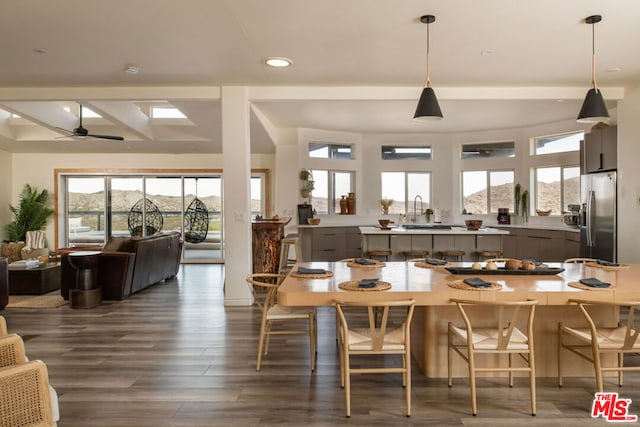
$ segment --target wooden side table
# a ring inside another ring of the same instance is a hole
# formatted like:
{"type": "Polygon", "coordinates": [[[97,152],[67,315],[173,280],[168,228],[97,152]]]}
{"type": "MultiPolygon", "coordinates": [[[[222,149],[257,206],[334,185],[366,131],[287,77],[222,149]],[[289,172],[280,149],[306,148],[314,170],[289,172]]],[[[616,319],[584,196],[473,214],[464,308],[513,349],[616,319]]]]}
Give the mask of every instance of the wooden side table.
{"type": "Polygon", "coordinates": [[[79,251],[69,253],[69,263],[77,270],[76,283],[76,289],[70,289],[69,294],[69,304],[71,308],[92,308],[98,306],[102,300],[102,289],[95,284],[95,269],[101,255],[100,251],[79,251]]]}

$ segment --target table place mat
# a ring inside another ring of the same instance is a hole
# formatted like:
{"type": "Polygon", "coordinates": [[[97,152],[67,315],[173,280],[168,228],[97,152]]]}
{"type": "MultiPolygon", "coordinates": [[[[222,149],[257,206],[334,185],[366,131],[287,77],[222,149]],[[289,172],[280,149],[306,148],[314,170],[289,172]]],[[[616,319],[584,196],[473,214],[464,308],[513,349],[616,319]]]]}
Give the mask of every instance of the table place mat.
{"type": "Polygon", "coordinates": [[[289,273],[291,277],[300,278],[313,279],[317,279],[328,278],[333,277],[333,272],[328,270],[321,274],[300,273],[294,270],[293,270],[289,273]]]}
{"type": "Polygon", "coordinates": [[[466,283],[462,280],[458,280],[454,281],[451,281],[447,283],[448,286],[457,289],[462,290],[483,291],[502,290],[502,285],[498,283],[494,282],[488,282],[491,283],[491,287],[475,287],[466,283]]]}
{"type": "Polygon", "coordinates": [[[572,282],[568,283],[568,286],[579,289],[583,290],[594,291],[602,291],[613,290],[614,286],[612,285],[609,287],[604,288],[588,286],[579,282],[572,282]]]}
{"type": "Polygon", "coordinates": [[[382,281],[378,281],[375,287],[360,287],[360,281],[354,280],[352,281],[348,281],[342,282],[338,285],[340,289],[347,291],[383,291],[391,289],[392,285],[388,282],[382,281]]]}
{"type": "Polygon", "coordinates": [[[600,264],[596,262],[587,262],[583,265],[590,267],[602,269],[608,271],[613,271],[630,268],[630,266],[626,264],[620,264],[617,266],[612,266],[600,264]]]}
{"type": "Polygon", "coordinates": [[[354,260],[347,262],[347,266],[353,268],[381,268],[386,266],[387,265],[383,262],[380,261],[369,259],[366,260],[372,262],[372,264],[362,264],[358,263],[354,258],[354,260]]]}
{"type": "Polygon", "coordinates": [[[426,268],[439,270],[443,270],[447,267],[451,267],[451,263],[446,262],[448,263],[441,265],[435,265],[425,262],[423,258],[413,264],[417,267],[422,268],[426,268]]]}

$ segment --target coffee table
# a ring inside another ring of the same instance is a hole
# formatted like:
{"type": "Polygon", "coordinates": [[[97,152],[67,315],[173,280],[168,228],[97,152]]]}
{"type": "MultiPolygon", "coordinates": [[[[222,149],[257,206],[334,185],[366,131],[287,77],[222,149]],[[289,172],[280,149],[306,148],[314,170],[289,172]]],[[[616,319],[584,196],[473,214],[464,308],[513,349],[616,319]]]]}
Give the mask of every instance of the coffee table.
{"type": "Polygon", "coordinates": [[[60,263],[46,263],[41,266],[30,268],[13,269],[9,266],[9,295],[39,295],[47,293],[54,290],[60,289],[61,277],[61,268],[60,263]]]}

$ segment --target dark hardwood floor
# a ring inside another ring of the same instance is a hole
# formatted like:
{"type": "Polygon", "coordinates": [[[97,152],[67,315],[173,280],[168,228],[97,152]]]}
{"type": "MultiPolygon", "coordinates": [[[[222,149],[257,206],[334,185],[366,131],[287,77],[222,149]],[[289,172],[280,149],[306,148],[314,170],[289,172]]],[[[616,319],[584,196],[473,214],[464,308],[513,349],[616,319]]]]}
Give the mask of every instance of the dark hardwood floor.
{"type": "MultiPolygon", "coordinates": [[[[403,395],[399,375],[362,375],[353,377],[352,418],[344,417],[344,394],[339,385],[339,370],[334,333],[333,309],[321,308],[319,312],[319,341],[318,366],[315,373],[310,372],[307,340],[304,336],[274,337],[260,372],[255,371],[259,310],[252,307],[223,307],[223,265],[182,265],[178,278],[154,286],[122,302],[105,302],[98,309],[72,310],[66,306],[56,309],[5,309],[1,314],[6,317],[10,331],[23,335],[29,358],[42,360],[47,364],[51,382],[59,394],[62,427],[122,426],[151,427],[169,426],[366,425],[439,425],[494,426],[535,425],[540,426],[569,425],[605,425],[605,420],[589,417],[595,383],[593,378],[565,378],[565,387],[558,389],[555,378],[538,378],[538,415],[530,416],[527,378],[518,378],[513,388],[507,388],[506,379],[478,379],[479,416],[471,417],[468,383],[467,379],[457,379],[452,388],[447,388],[446,379],[427,379],[413,366],[412,417],[404,417],[403,395]]],[[[640,414],[640,375],[627,374],[625,387],[620,389],[608,378],[605,388],[632,400],[631,413],[640,414]]]]}

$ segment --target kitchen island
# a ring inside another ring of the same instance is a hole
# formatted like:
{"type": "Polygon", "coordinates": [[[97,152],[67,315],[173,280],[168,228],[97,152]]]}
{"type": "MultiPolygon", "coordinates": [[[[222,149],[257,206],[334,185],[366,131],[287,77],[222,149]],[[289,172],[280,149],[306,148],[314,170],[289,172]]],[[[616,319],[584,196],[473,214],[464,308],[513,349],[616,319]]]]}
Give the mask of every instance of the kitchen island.
{"type": "Polygon", "coordinates": [[[476,261],[476,253],[480,251],[492,251],[503,252],[503,245],[502,236],[510,234],[506,230],[490,227],[482,227],[478,230],[469,230],[464,226],[433,224],[406,224],[406,226],[386,228],[367,226],[359,228],[361,234],[363,254],[369,251],[391,251],[390,260],[404,260],[404,252],[429,252],[430,256],[438,257],[437,252],[446,250],[464,251],[463,261],[476,261]]]}
{"type": "MultiPolygon", "coordinates": [[[[534,299],[538,301],[534,326],[534,335],[536,347],[536,368],[538,377],[555,377],[557,373],[557,326],[559,321],[582,328],[586,323],[582,314],[577,306],[568,304],[568,299],[577,298],[616,301],[640,299],[640,292],[637,287],[637,278],[640,273],[640,265],[633,265],[617,271],[610,271],[581,264],[550,263],[549,266],[565,269],[561,273],[552,275],[482,275],[483,279],[500,284],[502,290],[461,290],[449,286],[450,282],[460,280],[468,276],[451,274],[442,268],[421,268],[413,262],[387,262],[379,268],[350,268],[346,262],[314,262],[297,264],[304,267],[325,269],[332,272],[332,277],[308,279],[287,276],[278,290],[279,303],[286,306],[332,306],[335,300],[347,300],[370,301],[396,299],[415,299],[417,307],[412,324],[412,353],[424,375],[434,378],[444,378],[447,374],[447,322],[462,324],[462,320],[451,298],[475,299],[496,301],[534,299]],[[365,278],[376,278],[391,284],[391,289],[377,292],[345,291],[338,286],[341,282],[359,280],[365,278]],[[571,284],[587,277],[594,277],[611,284],[611,290],[580,290],[571,284]]],[[[563,370],[567,376],[593,376],[593,365],[580,359],[566,357],[563,370]]],[[[611,326],[619,322],[619,313],[612,308],[604,307],[594,315],[597,322],[611,326]]],[[[455,376],[465,376],[465,365],[457,362],[454,368],[455,376]]],[[[616,356],[608,355],[606,363],[612,363],[616,356]]],[[[452,265],[468,267],[471,263],[461,263],[452,265]]]]}

